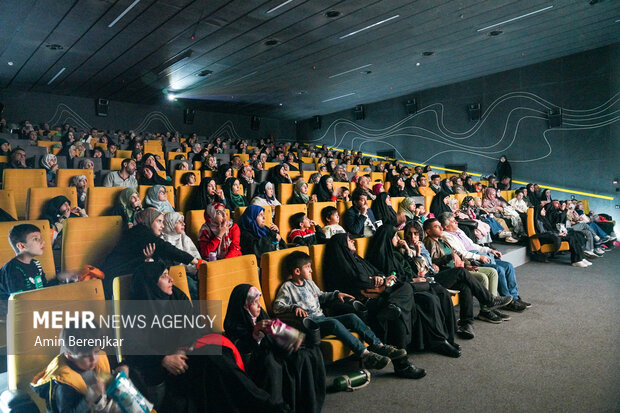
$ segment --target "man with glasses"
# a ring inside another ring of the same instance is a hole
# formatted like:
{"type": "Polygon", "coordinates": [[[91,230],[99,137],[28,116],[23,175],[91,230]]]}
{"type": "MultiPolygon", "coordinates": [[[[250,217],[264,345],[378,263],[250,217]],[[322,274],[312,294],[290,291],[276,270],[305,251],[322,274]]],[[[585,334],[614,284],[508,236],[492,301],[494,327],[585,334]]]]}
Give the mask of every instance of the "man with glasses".
{"type": "Polygon", "coordinates": [[[11,152],[10,157],[9,164],[6,168],[15,169],[23,169],[28,168],[26,164],[26,152],[22,148],[18,147],[11,152]]]}

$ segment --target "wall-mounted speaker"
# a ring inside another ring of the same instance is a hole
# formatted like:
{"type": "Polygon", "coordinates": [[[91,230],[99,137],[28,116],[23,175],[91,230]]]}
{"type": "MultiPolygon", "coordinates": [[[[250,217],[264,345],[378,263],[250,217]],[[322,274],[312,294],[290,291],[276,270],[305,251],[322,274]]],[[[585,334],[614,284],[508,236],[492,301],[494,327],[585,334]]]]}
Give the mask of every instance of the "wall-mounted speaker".
{"type": "Polygon", "coordinates": [[[187,108],[185,108],[183,112],[183,118],[184,124],[188,124],[189,125],[193,124],[195,115],[195,109],[187,108]]]}
{"type": "Polygon", "coordinates": [[[257,116],[253,115],[252,117],[251,115],[251,125],[250,123],[251,130],[256,131],[258,131],[260,127],[260,118],[257,116]]]}
{"type": "Polygon", "coordinates": [[[314,116],[311,121],[312,127],[314,130],[318,130],[321,129],[322,121],[321,117],[319,116],[314,116]]]}
{"type": "Polygon", "coordinates": [[[414,98],[407,100],[405,104],[406,112],[409,115],[414,114],[416,113],[418,109],[417,100],[414,98]]]}
{"type": "Polygon", "coordinates": [[[103,117],[108,116],[109,99],[98,98],[95,102],[96,106],[96,115],[99,116],[103,117]]]}
{"type": "Polygon", "coordinates": [[[365,109],[363,105],[357,105],[354,109],[354,115],[356,120],[361,120],[365,119],[365,109]]]}
{"type": "Polygon", "coordinates": [[[562,112],[561,108],[557,108],[559,109],[552,109],[548,111],[548,127],[551,128],[556,128],[561,126],[562,124],[562,112]]]}
{"type": "Polygon", "coordinates": [[[469,119],[471,121],[476,121],[480,120],[481,116],[481,107],[480,103],[473,103],[468,105],[468,109],[469,119]]]}

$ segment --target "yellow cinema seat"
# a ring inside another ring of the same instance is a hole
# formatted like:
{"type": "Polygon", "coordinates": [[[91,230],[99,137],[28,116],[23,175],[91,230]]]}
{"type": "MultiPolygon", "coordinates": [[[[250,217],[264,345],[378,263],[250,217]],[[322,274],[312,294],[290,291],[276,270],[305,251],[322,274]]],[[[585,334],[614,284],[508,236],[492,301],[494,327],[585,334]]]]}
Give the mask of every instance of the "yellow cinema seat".
{"type": "Polygon", "coordinates": [[[173,284],[183,292],[187,297],[191,301],[185,266],[183,265],[177,265],[169,267],[169,276],[173,279],[173,284]]]}
{"type": "Polygon", "coordinates": [[[116,171],[121,170],[121,166],[122,162],[127,158],[115,157],[109,159],[109,169],[112,171],[116,171]]]}
{"type": "Polygon", "coordinates": [[[390,197],[391,199],[391,205],[394,210],[394,211],[398,212],[399,204],[406,198],[404,197],[390,197]]]}
{"type": "Polygon", "coordinates": [[[37,219],[42,218],[45,208],[50,200],[58,196],[64,196],[69,199],[71,207],[77,206],[77,189],[74,187],[57,187],[53,188],[29,188],[28,192],[26,212],[26,219],[37,219]]]}
{"type": "Polygon", "coordinates": [[[309,219],[315,221],[318,225],[322,227],[327,224],[323,222],[321,217],[321,213],[323,209],[330,206],[335,207],[337,206],[337,202],[333,201],[334,202],[313,202],[308,204],[308,215],[309,219]]]}
{"type": "Polygon", "coordinates": [[[129,159],[133,158],[132,157],[132,151],[130,150],[122,150],[118,149],[115,155],[116,158],[129,159]]]}
{"type": "Polygon", "coordinates": [[[0,262],[6,263],[16,255],[9,242],[8,236],[10,231],[15,225],[22,224],[31,224],[40,228],[42,238],[44,242],[43,256],[35,258],[40,262],[48,280],[55,278],[56,274],[54,263],[53,254],[51,246],[51,232],[48,220],[29,220],[26,221],[0,222],[0,262]]]}
{"type": "Polygon", "coordinates": [[[0,209],[4,210],[8,214],[16,220],[18,219],[14,192],[13,190],[0,190],[0,209]]]}
{"type": "Polygon", "coordinates": [[[106,257],[120,240],[123,230],[123,224],[121,216],[106,216],[100,217],[71,218],[66,221],[62,233],[62,271],[78,271],[86,264],[92,265],[99,268],[106,257]]]}
{"type": "Polygon", "coordinates": [[[126,188],[124,187],[96,187],[88,189],[88,195],[86,201],[86,209],[88,217],[94,217],[110,215],[111,211],[119,202],[120,193],[126,188]]]}
{"type": "Polygon", "coordinates": [[[283,184],[278,184],[276,190],[277,198],[280,202],[282,204],[287,204],[290,199],[292,198],[293,194],[293,189],[294,185],[292,184],[287,184],[281,183],[283,184]]]}
{"type": "Polygon", "coordinates": [[[85,175],[88,180],[88,187],[95,187],[94,176],[94,171],[91,169],[59,169],[57,175],[57,187],[69,187],[73,177],[79,175],[85,175]]]}
{"type": "Polygon", "coordinates": [[[62,147],[62,142],[60,141],[37,141],[37,146],[44,147],[46,147],[48,149],[48,153],[52,153],[52,148],[55,146],[62,147]]]}
{"type": "Polygon", "coordinates": [[[27,194],[29,188],[43,188],[47,187],[46,173],[44,169],[5,169],[3,172],[3,190],[13,190],[17,215],[19,219],[24,219],[26,215],[27,194]]]}
{"type": "Polygon", "coordinates": [[[291,230],[289,221],[290,217],[297,213],[304,212],[302,213],[307,213],[307,208],[305,204],[292,204],[290,205],[279,205],[275,207],[275,224],[278,228],[281,236],[286,241],[291,230]]]}
{"type": "Polygon", "coordinates": [[[355,241],[357,253],[360,257],[365,258],[367,251],[370,239],[372,239],[369,237],[364,237],[360,238],[356,238],[355,241]]]}
{"type": "Polygon", "coordinates": [[[272,303],[275,298],[279,287],[283,283],[288,279],[288,275],[284,273],[283,264],[285,258],[294,251],[300,251],[308,254],[309,250],[307,246],[300,246],[302,247],[289,248],[282,250],[274,251],[262,254],[260,263],[261,273],[261,287],[266,305],[266,311],[270,314],[272,314],[272,303]]]}
{"type": "MultiPolygon", "coordinates": [[[[527,213],[527,231],[529,236],[530,244],[530,248],[532,252],[549,253],[554,252],[553,244],[541,243],[539,239],[533,236],[536,234],[534,219],[534,208],[528,208],[527,213]]],[[[559,251],[567,251],[570,249],[568,241],[562,241],[560,246],[559,251]]]]}
{"type": "Polygon", "coordinates": [[[200,189],[196,186],[180,186],[176,188],[176,196],[175,209],[180,212],[183,213],[188,210],[189,205],[196,192],[200,189]]]}

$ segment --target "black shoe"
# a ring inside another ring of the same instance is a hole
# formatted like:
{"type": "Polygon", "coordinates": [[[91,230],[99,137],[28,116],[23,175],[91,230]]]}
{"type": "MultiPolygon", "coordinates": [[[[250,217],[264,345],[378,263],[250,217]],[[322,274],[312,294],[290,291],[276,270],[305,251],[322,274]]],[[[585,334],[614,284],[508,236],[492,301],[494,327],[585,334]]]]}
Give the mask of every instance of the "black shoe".
{"type": "Polygon", "coordinates": [[[474,337],[474,332],[473,327],[470,323],[459,326],[456,333],[460,338],[465,339],[473,339],[474,337]]]}
{"type": "Polygon", "coordinates": [[[390,358],[380,355],[371,351],[366,352],[361,358],[365,367],[369,369],[382,369],[386,367],[391,362],[390,358]]]}
{"type": "Polygon", "coordinates": [[[407,356],[407,351],[404,349],[400,349],[394,346],[383,344],[385,345],[372,345],[368,347],[368,350],[382,356],[388,357],[392,360],[399,359],[407,356]]]}
{"type": "Polygon", "coordinates": [[[429,347],[429,350],[434,352],[440,354],[450,357],[457,358],[461,356],[460,351],[449,343],[449,342],[445,340],[442,342],[440,342],[429,347]]]}
{"type": "Polygon", "coordinates": [[[529,308],[533,305],[532,304],[523,300],[522,299],[520,296],[518,296],[516,301],[519,302],[524,305],[528,308],[529,308]]]}
{"type": "Polygon", "coordinates": [[[480,310],[479,314],[475,318],[482,321],[484,321],[495,324],[500,324],[502,321],[502,319],[491,311],[489,310],[480,310]]]}
{"type": "Polygon", "coordinates": [[[380,310],[377,315],[377,319],[389,321],[390,320],[395,320],[399,318],[401,314],[401,312],[400,308],[393,304],[389,304],[389,305],[380,310]]]}
{"type": "Polygon", "coordinates": [[[523,304],[517,301],[512,301],[512,302],[502,308],[508,311],[519,312],[523,312],[527,307],[523,304]]]}
{"type": "Polygon", "coordinates": [[[502,321],[507,321],[511,320],[511,317],[507,314],[503,313],[498,310],[491,310],[494,314],[502,319],[502,321]]]}
{"type": "Polygon", "coordinates": [[[510,296],[497,296],[492,298],[492,300],[486,307],[487,310],[492,310],[500,307],[504,307],[505,306],[513,301],[513,298],[510,296]]]}
{"type": "Polygon", "coordinates": [[[448,341],[450,344],[452,346],[458,350],[461,351],[461,346],[457,343],[448,341]]]}
{"type": "Polygon", "coordinates": [[[414,364],[408,364],[408,366],[403,369],[395,369],[396,376],[404,378],[413,379],[419,379],[425,376],[426,374],[425,370],[421,368],[417,368],[414,364]]]}
{"type": "Polygon", "coordinates": [[[354,300],[352,304],[356,314],[357,314],[362,321],[366,322],[366,321],[368,317],[368,310],[366,306],[361,302],[357,300],[354,300]]]}

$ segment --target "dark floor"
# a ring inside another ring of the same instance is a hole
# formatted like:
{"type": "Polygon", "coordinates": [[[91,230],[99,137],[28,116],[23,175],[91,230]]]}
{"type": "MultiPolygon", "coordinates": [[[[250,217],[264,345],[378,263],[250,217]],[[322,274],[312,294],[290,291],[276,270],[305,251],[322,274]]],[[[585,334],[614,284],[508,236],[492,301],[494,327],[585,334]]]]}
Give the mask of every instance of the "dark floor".
{"type": "MultiPolygon", "coordinates": [[[[462,358],[454,359],[432,354],[410,354],[410,360],[427,371],[427,376],[420,380],[406,380],[395,378],[390,367],[380,372],[374,372],[372,383],[364,389],[351,393],[328,394],[324,407],[324,412],[534,412],[620,412],[620,332],[618,316],[618,298],[620,291],[620,250],[606,252],[605,257],[593,260],[594,265],[585,269],[570,267],[567,255],[548,263],[530,262],[518,268],[517,273],[522,297],[534,305],[522,314],[510,313],[513,320],[497,325],[475,321],[476,339],[458,342],[463,346],[462,358]]],[[[356,364],[350,362],[333,365],[328,369],[329,376],[356,369],[356,364]]]]}

